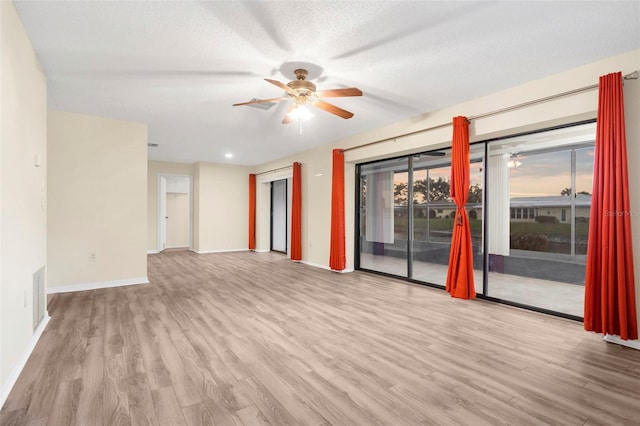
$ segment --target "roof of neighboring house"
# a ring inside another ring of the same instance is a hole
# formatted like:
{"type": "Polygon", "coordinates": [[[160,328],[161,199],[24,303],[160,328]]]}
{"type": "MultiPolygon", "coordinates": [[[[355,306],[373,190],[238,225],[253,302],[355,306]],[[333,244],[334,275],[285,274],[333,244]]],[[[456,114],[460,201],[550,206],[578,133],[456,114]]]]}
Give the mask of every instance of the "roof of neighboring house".
{"type": "MultiPolygon", "coordinates": [[[[510,207],[554,207],[571,206],[571,196],[539,196],[537,197],[514,197],[510,198],[510,207]]],[[[591,195],[577,194],[575,198],[575,205],[578,207],[589,207],[591,204],[591,195]]],[[[429,203],[429,207],[434,208],[455,208],[455,204],[451,201],[442,200],[440,201],[429,203]]],[[[482,204],[468,203],[468,207],[481,208],[482,204]]],[[[414,206],[427,206],[426,202],[414,203],[414,206]]]]}
{"type": "MultiPolygon", "coordinates": [[[[571,196],[543,196],[541,197],[514,197],[510,199],[510,203],[511,207],[550,207],[571,206],[571,196]]],[[[577,194],[575,198],[575,205],[581,207],[587,207],[591,205],[591,195],[577,194]]]]}

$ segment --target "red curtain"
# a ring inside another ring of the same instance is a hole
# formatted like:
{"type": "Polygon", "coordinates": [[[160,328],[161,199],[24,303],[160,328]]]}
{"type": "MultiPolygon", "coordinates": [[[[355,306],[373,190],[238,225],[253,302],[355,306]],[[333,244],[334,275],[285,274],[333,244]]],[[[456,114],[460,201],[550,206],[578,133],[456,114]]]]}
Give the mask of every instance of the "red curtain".
{"type": "Polygon", "coordinates": [[[256,174],[250,174],[249,177],[249,228],[249,236],[248,247],[250,251],[256,248],[255,236],[256,212],[256,174]]]}
{"type": "Polygon", "coordinates": [[[465,206],[467,202],[470,183],[470,164],[468,119],[460,116],[453,119],[452,159],[450,187],[451,197],[456,205],[456,210],[446,284],[446,290],[454,297],[466,299],[471,299],[475,297],[473,269],[473,258],[469,220],[465,206]]]}
{"type": "Polygon", "coordinates": [[[333,149],[333,156],[332,183],[331,210],[331,228],[330,251],[330,259],[329,263],[332,270],[344,270],[346,266],[345,241],[345,221],[344,198],[344,151],[341,149],[333,149]]]}
{"type": "Polygon", "coordinates": [[[301,230],[301,213],[302,209],[301,188],[301,164],[297,162],[293,162],[292,195],[292,205],[291,228],[291,234],[290,251],[292,260],[300,261],[302,257],[301,230]]]}
{"type": "Polygon", "coordinates": [[[617,335],[624,339],[638,339],[638,328],[636,314],[633,261],[630,217],[631,213],[628,192],[628,182],[622,74],[618,72],[599,77],[599,96],[592,195],[585,284],[584,328],[588,331],[617,335]]]}

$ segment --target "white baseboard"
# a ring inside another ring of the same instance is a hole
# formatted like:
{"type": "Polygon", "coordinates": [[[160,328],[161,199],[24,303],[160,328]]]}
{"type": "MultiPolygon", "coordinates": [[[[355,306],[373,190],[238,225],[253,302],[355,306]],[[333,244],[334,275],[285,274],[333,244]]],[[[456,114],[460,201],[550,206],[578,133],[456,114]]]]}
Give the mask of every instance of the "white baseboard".
{"type": "Polygon", "coordinates": [[[134,278],[100,282],[96,282],[73,285],[53,287],[47,288],[47,294],[63,293],[70,292],[91,290],[132,285],[149,284],[149,281],[147,277],[141,277],[139,278],[134,278]]]}
{"type": "Polygon", "coordinates": [[[266,253],[271,251],[269,250],[262,250],[254,249],[251,251],[258,253],[266,253]]]}
{"type": "Polygon", "coordinates": [[[620,336],[607,334],[602,338],[605,342],[618,344],[638,350],[640,350],[640,340],[624,340],[619,337],[620,336]]]}
{"type": "Polygon", "coordinates": [[[298,263],[302,263],[306,265],[327,270],[338,273],[347,273],[352,272],[355,270],[351,268],[349,269],[345,269],[340,271],[334,270],[327,266],[305,261],[301,261],[298,263]]]}
{"type": "Polygon", "coordinates": [[[2,408],[28,360],[36,345],[44,331],[50,319],[47,311],[45,309],[45,314],[43,319],[31,338],[30,342],[23,352],[18,362],[13,369],[0,389],[0,409],[2,408]]]}
{"type": "Polygon", "coordinates": [[[147,254],[157,254],[160,252],[157,250],[147,250],[147,254]]]}
{"type": "Polygon", "coordinates": [[[219,253],[236,252],[240,252],[249,251],[248,249],[244,248],[240,249],[231,249],[221,250],[197,251],[193,249],[189,249],[192,251],[198,254],[204,254],[219,253]]]}

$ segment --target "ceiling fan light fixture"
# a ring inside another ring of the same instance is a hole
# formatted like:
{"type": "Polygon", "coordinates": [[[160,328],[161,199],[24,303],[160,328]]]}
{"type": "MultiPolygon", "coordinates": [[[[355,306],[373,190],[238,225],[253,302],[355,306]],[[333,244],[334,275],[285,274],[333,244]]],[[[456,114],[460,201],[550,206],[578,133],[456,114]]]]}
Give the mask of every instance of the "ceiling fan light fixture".
{"type": "Polygon", "coordinates": [[[298,104],[292,111],[287,114],[290,119],[301,122],[306,121],[314,117],[314,113],[313,115],[306,106],[302,104],[298,104]]]}

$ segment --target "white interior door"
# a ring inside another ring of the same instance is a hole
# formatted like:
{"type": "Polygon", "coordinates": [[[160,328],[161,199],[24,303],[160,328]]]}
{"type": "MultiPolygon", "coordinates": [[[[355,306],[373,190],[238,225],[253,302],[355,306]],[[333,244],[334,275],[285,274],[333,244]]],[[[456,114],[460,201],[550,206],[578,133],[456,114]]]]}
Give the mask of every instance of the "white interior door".
{"type": "Polygon", "coordinates": [[[276,181],[271,183],[271,250],[285,252],[287,252],[287,179],[276,181]]]}
{"type": "Polygon", "coordinates": [[[189,204],[189,193],[169,193],[166,194],[166,248],[189,248],[189,215],[190,211],[189,204]]]}

